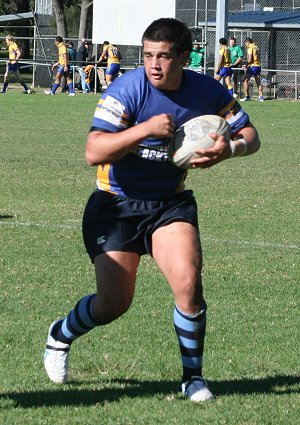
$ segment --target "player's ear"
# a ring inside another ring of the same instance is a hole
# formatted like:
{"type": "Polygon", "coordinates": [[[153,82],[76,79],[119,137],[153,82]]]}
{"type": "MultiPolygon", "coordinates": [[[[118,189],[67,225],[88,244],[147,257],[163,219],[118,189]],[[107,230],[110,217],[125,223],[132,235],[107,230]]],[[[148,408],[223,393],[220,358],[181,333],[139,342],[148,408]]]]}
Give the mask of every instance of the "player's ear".
{"type": "Polygon", "coordinates": [[[184,67],[189,59],[189,51],[184,51],[181,55],[181,62],[183,66],[184,64],[184,67]]]}

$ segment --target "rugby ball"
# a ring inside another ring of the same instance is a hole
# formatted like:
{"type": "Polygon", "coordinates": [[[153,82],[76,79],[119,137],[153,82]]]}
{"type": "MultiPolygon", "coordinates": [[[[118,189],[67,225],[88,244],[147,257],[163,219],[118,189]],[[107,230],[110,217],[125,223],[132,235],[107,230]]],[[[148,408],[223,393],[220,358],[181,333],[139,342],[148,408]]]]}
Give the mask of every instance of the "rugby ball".
{"type": "Polygon", "coordinates": [[[198,149],[207,149],[214,146],[215,142],[209,135],[209,133],[217,133],[222,135],[229,140],[231,133],[231,128],[225,119],[216,115],[203,115],[194,118],[186,122],[178,128],[170,142],[168,149],[169,158],[171,162],[178,167],[185,169],[189,169],[192,168],[190,161],[192,159],[202,157],[194,151],[198,149]]]}

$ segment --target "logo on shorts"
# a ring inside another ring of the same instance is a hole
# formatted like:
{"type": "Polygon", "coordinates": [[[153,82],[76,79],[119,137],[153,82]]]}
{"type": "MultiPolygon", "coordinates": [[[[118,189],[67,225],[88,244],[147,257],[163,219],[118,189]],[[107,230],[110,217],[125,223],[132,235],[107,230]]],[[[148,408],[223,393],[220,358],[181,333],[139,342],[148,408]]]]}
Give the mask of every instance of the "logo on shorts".
{"type": "Polygon", "coordinates": [[[106,242],[106,238],[104,234],[103,236],[99,236],[97,239],[97,245],[100,245],[105,243],[106,242]]]}

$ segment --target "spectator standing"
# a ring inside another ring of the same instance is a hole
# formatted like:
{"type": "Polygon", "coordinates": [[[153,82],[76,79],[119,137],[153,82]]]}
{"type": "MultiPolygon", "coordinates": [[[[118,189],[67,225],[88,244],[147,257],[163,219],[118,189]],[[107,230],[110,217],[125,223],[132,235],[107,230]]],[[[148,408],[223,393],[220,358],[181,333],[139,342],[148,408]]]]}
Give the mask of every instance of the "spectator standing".
{"type": "Polygon", "coordinates": [[[190,53],[189,60],[190,60],[189,69],[193,70],[199,73],[202,73],[202,68],[204,60],[205,48],[202,48],[200,44],[196,41],[193,45],[193,49],[190,53]]]}
{"type": "Polygon", "coordinates": [[[11,74],[14,74],[17,81],[22,85],[24,89],[24,93],[29,94],[31,93],[29,88],[23,80],[21,79],[19,71],[19,65],[18,61],[21,56],[21,52],[12,35],[10,33],[6,38],[6,43],[8,47],[9,60],[8,62],[6,71],[4,76],[4,80],[3,87],[0,93],[6,93],[11,74]]]}
{"type": "Polygon", "coordinates": [[[231,95],[233,95],[233,90],[231,82],[232,71],[231,66],[230,52],[228,48],[227,41],[225,38],[220,38],[219,41],[220,45],[219,56],[218,64],[215,70],[215,79],[219,81],[223,78],[224,78],[228,90],[231,95]]]}
{"type": "Polygon", "coordinates": [[[263,89],[260,78],[261,70],[260,54],[258,46],[254,43],[252,38],[249,37],[245,39],[244,43],[247,50],[247,64],[242,67],[246,69],[246,73],[244,81],[244,87],[245,97],[240,101],[250,101],[251,99],[249,93],[249,81],[251,77],[254,77],[258,89],[259,99],[260,102],[264,102],[263,89]]]}
{"type": "Polygon", "coordinates": [[[86,83],[86,75],[85,68],[87,64],[87,60],[89,52],[90,42],[83,38],[81,46],[78,48],[76,58],[76,63],[79,74],[80,75],[81,87],[84,94],[88,93],[89,91],[88,85],[86,83]]]}
{"type": "MultiPolygon", "coordinates": [[[[229,45],[228,47],[230,52],[231,58],[231,68],[239,68],[241,65],[243,58],[243,52],[241,46],[240,46],[236,44],[236,38],[232,36],[231,36],[229,40],[229,45]]],[[[238,90],[238,86],[240,79],[240,69],[232,69],[233,92],[233,97],[237,97],[238,90]]]]}

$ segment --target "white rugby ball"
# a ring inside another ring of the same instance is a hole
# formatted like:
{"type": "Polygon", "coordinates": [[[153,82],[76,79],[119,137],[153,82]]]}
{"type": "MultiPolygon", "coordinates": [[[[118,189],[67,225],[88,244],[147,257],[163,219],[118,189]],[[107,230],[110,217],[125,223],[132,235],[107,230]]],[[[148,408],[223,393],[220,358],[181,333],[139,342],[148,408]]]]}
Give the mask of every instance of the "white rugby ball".
{"type": "Polygon", "coordinates": [[[224,135],[225,138],[229,140],[231,133],[231,128],[225,119],[216,115],[203,115],[194,118],[186,122],[181,126],[178,129],[175,133],[168,147],[169,159],[177,166],[181,168],[188,169],[192,168],[190,160],[202,156],[194,152],[200,148],[207,149],[215,145],[215,141],[207,134],[212,133],[216,133],[224,135]]]}

